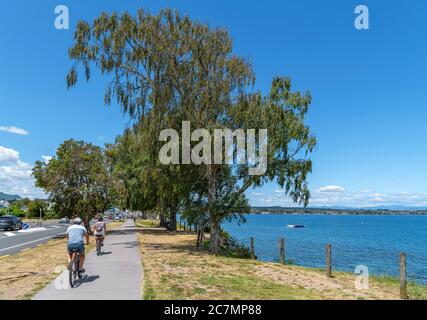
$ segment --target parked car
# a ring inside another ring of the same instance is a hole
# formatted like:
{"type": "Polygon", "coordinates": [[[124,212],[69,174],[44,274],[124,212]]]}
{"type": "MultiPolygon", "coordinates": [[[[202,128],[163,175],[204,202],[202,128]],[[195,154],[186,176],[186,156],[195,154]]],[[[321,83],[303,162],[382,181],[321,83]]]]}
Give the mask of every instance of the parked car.
{"type": "Polygon", "coordinates": [[[63,217],[65,218],[61,218],[58,222],[58,223],[63,224],[69,224],[69,218],[67,217],[63,217]]]}
{"type": "Polygon", "coordinates": [[[22,220],[15,216],[0,216],[0,231],[1,229],[8,230],[20,230],[23,228],[23,224],[22,220]]]}

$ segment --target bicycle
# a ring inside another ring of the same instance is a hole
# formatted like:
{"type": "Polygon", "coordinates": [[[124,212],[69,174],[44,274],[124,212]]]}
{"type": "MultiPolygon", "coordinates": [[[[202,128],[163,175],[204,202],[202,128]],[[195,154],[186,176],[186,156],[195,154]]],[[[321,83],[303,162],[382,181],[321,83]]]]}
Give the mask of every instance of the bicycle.
{"type": "Polygon", "coordinates": [[[101,250],[103,242],[103,236],[96,236],[96,251],[98,256],[102,255],[103,254],[101,250]]]}
{"type": "Polygon", "coordinates": [[[75,285],[77,281],[77,279],[81,279],[82,278],[82,274],[79,269],[80,261],[80,254],[77,250],[73,251],[73,255],[71,260],[69,264],[69,282],[72,289],[75,285]]]}

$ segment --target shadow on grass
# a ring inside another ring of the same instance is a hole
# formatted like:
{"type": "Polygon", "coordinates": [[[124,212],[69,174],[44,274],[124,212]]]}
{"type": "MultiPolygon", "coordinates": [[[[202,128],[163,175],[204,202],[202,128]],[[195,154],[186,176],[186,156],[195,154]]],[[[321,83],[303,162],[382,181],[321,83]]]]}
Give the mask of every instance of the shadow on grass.
{"type": "Polygon", "coordinates": [[[137,233],[142,234],[156,236],[167,236],[171,238],[171,241],[164,243],[155,241],[151,242],[144,241],[144,245],[147,249],[152,250],[164,251],[185,252],[197,255],[206,255],[210,254],[208,248],[202,247],[198,250],[196,250],[196,236],[193,232],[175,231],[171,232],[161,228],[140,228],[136,230],[137,233]],[[195,235],[193,240],[181,240],[174,241],[174,236],[181,236],[184,235],[195,235]]]}

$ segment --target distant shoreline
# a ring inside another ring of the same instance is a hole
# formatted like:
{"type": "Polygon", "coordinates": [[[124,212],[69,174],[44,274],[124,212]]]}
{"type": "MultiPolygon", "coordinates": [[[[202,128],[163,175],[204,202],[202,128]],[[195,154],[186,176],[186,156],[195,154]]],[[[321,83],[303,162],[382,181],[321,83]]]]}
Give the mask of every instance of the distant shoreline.
{"type": "Polygon", "coordinates": [[[251,207],[250,214],[296,214],[319,215],[422,215],[420,216],[427,215],[427,210],[407,209],[364,209],[350,208],[346,209],[326,208],[304,208],[282,207],[251,207]]]}

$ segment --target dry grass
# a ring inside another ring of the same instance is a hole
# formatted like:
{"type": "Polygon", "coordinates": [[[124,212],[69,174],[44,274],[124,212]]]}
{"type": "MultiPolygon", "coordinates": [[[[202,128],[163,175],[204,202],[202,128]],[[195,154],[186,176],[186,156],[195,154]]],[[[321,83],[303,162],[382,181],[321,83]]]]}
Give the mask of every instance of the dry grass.
{"type": "MultiPolygon", "coordinates": [[[[293,266],[224,257],[215,257],[204,251],[198,252],[194,250],[195,235],[182,232],[169,233],[160,229],[142,228],[139,237],[144,269],[144,299],[301,299],[399,299],[399,282],[370,277],[370,286],[368,290],[355,290],[355,275],[346,273],[334,273],[333,279],[328,279],[321,270],[293,266]]],[[[417,291],[412,291],[412,298],[425,298],[427,293],[425,287],[416,286],[417,291]]]]}
{"type": "Polygon", "coordinates": [[[63,239],[54,241],[24,252],[0,260],[0,299],[29,299],[39,290],[45,286],[57,276],[54,269],[66,266],[68,260],[65,249],[66,243],[66,239],[63,239]]]}
{"type": "MultiPolygon", "coordinates": [[[[32,249],[22,252],[16,255],[10,256],[0,259],[0,300],[4,300],[29,299],[48,284],[55,279],[59,272],[63,270],[68,263],[66,251],[66,238],[61,239],[56,239],[32,249]]],[[[114,229],[122,225],[118,222],[108,224],[109,229],[114,229]]],[[[94,247],[94,242],[92,238],[87,249],[87,253],[94,247]]]]}

